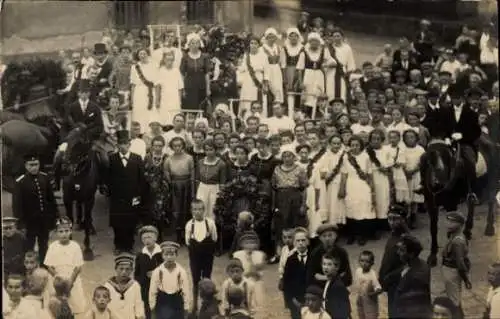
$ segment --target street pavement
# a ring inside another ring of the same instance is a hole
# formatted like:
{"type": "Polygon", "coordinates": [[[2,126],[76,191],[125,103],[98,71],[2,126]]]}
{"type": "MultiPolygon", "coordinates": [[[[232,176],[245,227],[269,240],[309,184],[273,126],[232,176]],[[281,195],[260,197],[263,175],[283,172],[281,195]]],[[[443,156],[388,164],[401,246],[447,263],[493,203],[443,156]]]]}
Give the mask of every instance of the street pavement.
{"type": "MultiPolygon", "coordinates": [[[[478,207],[470,250],[470,258],[472,262],[471,279],[473,287],[471,291],[463,291],[463,306],[467,318],[481,318],[484,310],[487,291],[486,273],[489,264],[498,259],[500,241],[496,241],[496,237],[483,237],[486,217],[485,207],[478,207]]],[[[103,283],[113,274],[114,264],[113,259],[112,232],[108,225],[108,209],[106,200],[98,194],[94,211],[95,224],[97,231],[97,235],[91,238],[95,257],[94,261],[87,262],[83,268],[82,275],[85,290],[89,298],[95,286],[103,283]]],[[[266,295],[264,308],[268,319],[289,318],[283,304],[282,295],[277,287],[277,265],[265,267],[264,279],[266,295]]],[[[385,43],[395,43],[396,39],[384,39],[372,36],[347,33],[347,38],[355,53],[356,63],[359,67],[364,61],[373,61],[381,51],[385,43]]],[[[364,248],[356,245],[346,246],[353,270],[357,265],[357,258],[362,250],[372,250],[376,257],[375,269],[378,270],[383,252],[386,239],[385,237],[375,242],[369,242],[364,248]]],[[[425,248],[422,257],[426,259],[430,245],[430,239],[428,227],[428,219],[426,215],[418,215],[418,229],[413,232],[422,242],[425,248]]],[[[224,270],[229,258],[225,255],[215,259],[213,279],[217,285],[221,284],[225,276],[224,270]]],[[[439,295],[443,290],[443,284],[438,266],[432,270],[432,290],[433,296],[439,295]]],[[[2,216],[11,215],[11,195],[2,191],[2,216]]],[[[382,295],[380,299],[381,309],[380,318],[387,318],[386,305],[387,305],[386,296],[382,295]]],[[[183,248],[180,253],[179,262],[188,269],[187,249],[183,248]]],[[[441,217],[440,227],[440,248],[445,244],[445,231],[441,217]]],[[[83,232],[75,232],[74,238],[78,243],[83,244],[83,232]]],[[[352,301],[354,318],[357,318],[354,298],[352,301]]],[[[49,40],[43,40],[43,46],[50,46],[49,40]]],[[[136,240],[137,251],[140,245],[136,240]]],[[[4,44],[4,48],[8,50],[9,46],[4,44]]],[[[31,42],[30,47],[37,46],[31,42]]],[[[59,47],[51,46],[53,50],[59,47]]],[[[13,48],[16,52],[20,48],[13,48]]],[[[261,25],[261,29],[266,26],[261,25]]]]}

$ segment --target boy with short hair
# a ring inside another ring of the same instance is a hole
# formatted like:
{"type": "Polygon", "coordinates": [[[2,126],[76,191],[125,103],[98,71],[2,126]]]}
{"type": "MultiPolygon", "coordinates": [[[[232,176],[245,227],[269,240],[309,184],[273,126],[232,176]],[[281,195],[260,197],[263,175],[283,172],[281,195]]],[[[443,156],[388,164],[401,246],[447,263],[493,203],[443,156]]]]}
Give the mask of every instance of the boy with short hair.
{"type": "Polygon", "coordinates": [[[138,282],[131,277],[133,271],[134,257],[130,255],[120,255],[115,258],[115,271],[116,275],[110,278],[104,285],[110,292],[110,296],[111,300],[108,307],[123,319],[144,319],[145,317],[144,305],[141,296],[141,288],[138,282]]]}
{"type": "Polygon", "coordinates": [[[329,253],[325,253],[322,258],[322,270],[327,279],[324,289],[324,307],[328,314],[333,318],[350,318],[351,310],[349,296],[349,292],[339,275],[339,271],[341,263],[339,258],[329,253]]]}
{"type": "Polygon", "coordinates": [[[33,318],[37,318],[36,312],[33,308],[31,303],[25,299],[22,295],[23,291],[23,285],[24,277],[19,274],[8,274],[5,283],[5,289],[7,293],[9,298],[9,302],[7,306],[2,308],[2,316],[4,319],[33,318]]]}
{"type": "Polygon", "coordinates": [[[43,303],[47,305],[50,299],[53,292],[53,279],[45,268],[41,267],[40,266],[38,253],[34,251],[27,251],[24,257],[24,264],[25,270],[26,282],[29,282],[30,278],[35,272],[39,272],[41,274],[46,273],[47,283],[42,294],[43,303]]]}
{"type": "Polygon", "coordinates": [[[226,268],[226,272],[229,278],[224,281],[221,287],[221,313],[226,314],[230,314],[234,309],[228,299],[230,289],[239,288],[243,293],[243,300],[236,305],[238,307],[244,307],[251,314],[255,314],[255,289],[254,284],[243,277],[243,265],[239,259],[233,258],[230,261],[226,268]]]}
{"type": "Polygon", "coordinates": [[[253,318],[247,306],[245,306],[245,292],[241,289],[237,287],[229,287],[227,294],[227,298],[231,309],[227,317],[231,319],[251,319],[253,318]]]}
{"type": "Polygon", "coordinates": [[[87,319],[96,319],[100,318],[113,319],[123,319],[116,314],[108,307],[111,300],[110,291],[107,287],[101,285],[95,288],[93,294],[93,299],[92,297],[93,304],[92,309],[87,312],[84,318],[87,319]]]}
{"type": "Polygon", "coordinates": [[[22,274],[24,273],[23,264],[23,260],[26,250],[26,239],[24,235],[17,229],[17,218],[11,217],[4,217],[2,220],[2,228],[3,232],[2,236],[3,248],[4,274],[7,275],[13,273],[22,274]]]}

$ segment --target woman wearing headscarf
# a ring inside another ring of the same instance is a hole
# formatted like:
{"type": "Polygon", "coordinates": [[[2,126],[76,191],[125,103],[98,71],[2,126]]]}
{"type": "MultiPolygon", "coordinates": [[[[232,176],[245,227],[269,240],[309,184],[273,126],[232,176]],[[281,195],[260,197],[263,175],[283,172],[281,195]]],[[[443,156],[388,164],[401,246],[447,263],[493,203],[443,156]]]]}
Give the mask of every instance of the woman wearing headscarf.
{"type": "Polygon", "coordinates": [[[285,86],[285,90],[288,92],[294,91],[298,91],[298,81],[297,64],[304,47],[302,43],[304,41],[301,35],[299,30],[296,28],[289,28],[287,31],[287,38],[281,51],[280,61],[281,67],[283,71],[283,79],[285,86]]]}
{"type": "Polygon", "coordinates": [[[240,94],[239,117],[246,111],[250,109],[251,104],[255,101],[262,100],[262,94],[268,90],[269,66],[268,60],[266,55],[260,48],[259,39],[255,38],[250,38],[248,51],[244,55],[240,65],[237,71],[237,81],[239,86],[241,87],[240,94]]]}
{"type": "Polygon", "coordinates": [[[210,60],[208,56],[200,51],[204,46],[199,34],[192,33],[187,36],[185,48],[187,52],[183,57],[181,61],[180,69],[184,79],[184,88],[183,109],[188,110],[198,110],[202,108],[202,104],[208,100],[211,94],[210,89],[210,60]]]}
{"type": "Polygon", "coordinates": [[[319,33],[311,32],[308,36],[307,43],[303,51],[299,58],[297,65],[297,70],[303,70],[300,77],[304,95],[304,100],[303,104],[311,108],[315,107],[317,103],[317,98],[325,93],[325,79],[323,69],[324,65],[331,65],[334,63],[328,51],[323,46],[324,43],[319,33]]]}
{"type": "Polygon", "coordinates": [[[138,62],[132,66],[130,78],[131,85],[132,107],[132,121],[135,121],[139,123],[141,127],[148,127],[150,122],[159,115],[159,102],[156,98],[159,92],[158,77],[158,68],[152,63],[150,63],[148,51],[145,49],[139,49],[137,53],[137,58],[138,62]]]}
{"type": "Polygon", "coordinates": [[[356,69],[355,60],[351,46],[344,41],[344,34],[341,29],[337,28],[330,33],[331,41],[327,48],[335,64],[330,65],[326,73],[326,93],[330,101],[336,98],[340,98],[346,101],[347,97],[347,84],[349,74],[356,69]]]}
{"type": "Polygon", "coordinates": [[[270,92],[273,96],[273,102],[284,103],[283,84],[283,77],[281,68],[280,63],[280,57],[282,49],[280,47],[276,42],[279,38],[278,32],[273,28],[268,28],[264,34],[264,40],[262,46],[263,52],[267,55],[269,66],[269,86],[270,92]]]}

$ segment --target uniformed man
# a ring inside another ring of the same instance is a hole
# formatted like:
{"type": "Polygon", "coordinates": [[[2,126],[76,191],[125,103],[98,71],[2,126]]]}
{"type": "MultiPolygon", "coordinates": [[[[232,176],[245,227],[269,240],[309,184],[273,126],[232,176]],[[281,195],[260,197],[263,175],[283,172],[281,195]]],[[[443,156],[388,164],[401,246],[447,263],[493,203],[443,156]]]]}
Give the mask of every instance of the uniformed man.
{"type": "Polygon", "coordinates": [[[38,240],[40,262],[43,263],[48,248],[49,232],[53,227],[58,213],[58,209],[49,177],[44,173],[40,171],[40,161],[38,156],[34,154],[29,154],[24,157],[25,169],[25,173],[17,178],[12,195],[12,200],[13,214],[19,221],[20,228],[23,227],[26,229],[26,250],[33,250],[35,245],[35,241],[38,240]]]}

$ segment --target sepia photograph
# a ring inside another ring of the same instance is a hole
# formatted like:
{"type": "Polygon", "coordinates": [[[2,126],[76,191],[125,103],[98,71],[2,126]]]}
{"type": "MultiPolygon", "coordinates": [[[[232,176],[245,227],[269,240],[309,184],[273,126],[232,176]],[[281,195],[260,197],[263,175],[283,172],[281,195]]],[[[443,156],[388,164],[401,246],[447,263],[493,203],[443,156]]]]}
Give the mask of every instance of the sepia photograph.
{"type": "Polygon", "coordinates": [[[224,0],[156,1],[0,0],[0,94],[2,266],[2,319],[500,319],[500,143],[498,27],[498,0],[224,0]]]}

